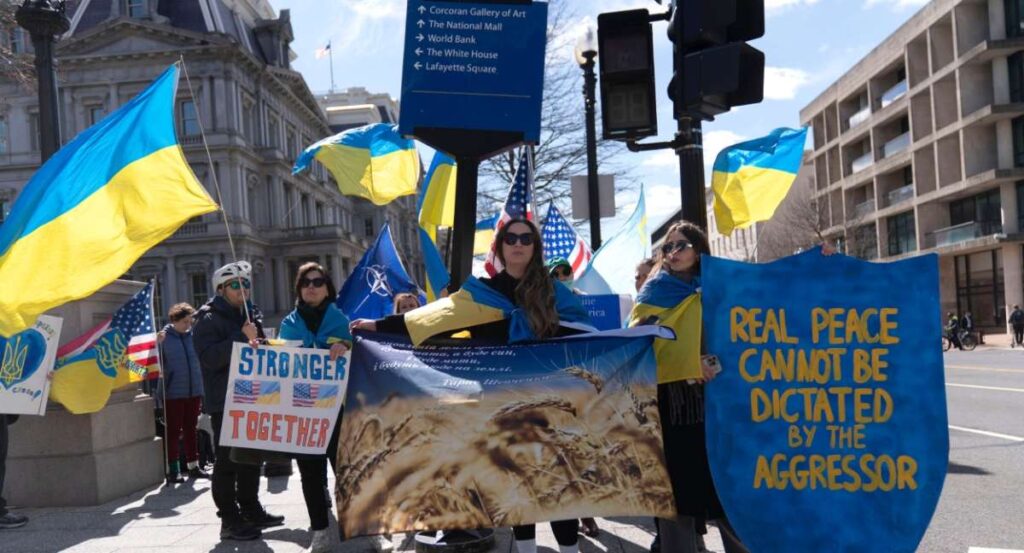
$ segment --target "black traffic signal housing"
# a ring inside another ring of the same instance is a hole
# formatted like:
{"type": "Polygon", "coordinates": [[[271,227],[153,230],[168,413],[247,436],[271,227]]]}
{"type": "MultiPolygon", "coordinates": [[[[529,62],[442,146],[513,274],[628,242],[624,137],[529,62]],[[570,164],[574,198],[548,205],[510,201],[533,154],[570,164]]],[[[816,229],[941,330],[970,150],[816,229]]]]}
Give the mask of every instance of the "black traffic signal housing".
{"type": "Polygon", "coordinates": [[[645,8],[617,12],[603,13],[598,16],[598,40],[602,133],[604,139],[635,140],[657,134],[657,115],[652,32],[649,13],[645,8]]]}
{"type": "Polygon", "coordinates": [[[733,107],[762,102],[765,58],[763,53],[745,42],[764,36],[764,0],[676,0],[667,35],[674,44],[674,66],[673,77],[669,87],[669,95],[674,103],[675,117],[691,116],[707,119],[728,111],[733,107]]]}

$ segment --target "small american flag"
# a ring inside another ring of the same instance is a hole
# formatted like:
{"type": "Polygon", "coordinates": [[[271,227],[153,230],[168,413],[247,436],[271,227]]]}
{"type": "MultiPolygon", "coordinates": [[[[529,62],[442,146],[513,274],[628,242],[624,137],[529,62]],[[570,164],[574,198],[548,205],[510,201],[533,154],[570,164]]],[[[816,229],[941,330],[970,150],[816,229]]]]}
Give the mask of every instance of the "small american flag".
{"type": "Polygon", "coordinates": [[[256,381],[239,379],[234,382],[234,402],[242,404],[254,404],[258,398],[260,393],[260,382],[256,381]]]}
{"type": "MultiPolygon", "coordinates": [[[[521,219],[534,220],[533,207],[533,195],[532,191],[534,183],[532,156],[529,149],[523,149],[520,154],[520,160],[518,168],[495,227],[495,234],[509,221],[513,219],[521,219]]],[[[488,275],[493,277],[503,270],[503,265],[497,256],[497,243],[492,241],[491,248],[487,255],[484,268],[488,275]]]]}
{"type": "Polygon", "coordinates": [[[315,51],[315,59],[321,59],[328,56],[331,51],[331,44],[329,41],[326,46],[320,48],[315,51]]]}
{"type": "Polygon", "coordinates": [[[592,256],[591,249],[583,240],[556,207],[551,203],[542,228],[542,239],[544,246],[544,259],[549,260],[560,257],[567,259],[572,267],[574,278],[579,278],[585,270],[592,256]]]}
{"type": "Polygon", "coordinates": [[[151,280],[146,286],[135,295],[132,299],[115,312],[110,323],[110,328],[120,330],[129,340],[126,352],[129,370],[139,378],[156,378],[159,374],[159,359],[157,349],[157,335],[155,331],[153,315],[153,289],[154,285],[151,280]]]}
{"type": "Polygon", "coordinates": [[[335,385],[296,383],[293,389],[293,396],[292,403],[294,407],[329,407],[333,406],[338,395],[339,387],[335,385]]]}

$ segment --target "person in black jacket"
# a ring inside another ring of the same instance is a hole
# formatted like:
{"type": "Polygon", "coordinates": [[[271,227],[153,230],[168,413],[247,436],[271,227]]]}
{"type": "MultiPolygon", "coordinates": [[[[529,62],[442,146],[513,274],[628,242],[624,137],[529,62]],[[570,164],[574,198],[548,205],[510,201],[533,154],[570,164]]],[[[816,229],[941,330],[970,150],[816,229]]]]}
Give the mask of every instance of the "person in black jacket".
{"type": "Polygon", "coordinates": [[[260,537],[260,529],[283,524],[285,517],[268,514],[258,500],[259,466],[236,463],[230,459],[230,448],[220,445],[220,435],[230,370],[230,361],[234,344],[239,342],[257,346],[264,338],[261,313],[249,300],[251,284],[251,266],[245,261],[228,264],[214,272],[213,284],[218,294],[199,309],[193,331],[193,342],[202,367],[205,392],[205,406],[212,419],[217,449],[212,478],[212,495],[222,522],[221,539],[250,540],[260,537]]]}
{"type": "MultiPolygon", "coordinates": [[[[559,325],[555,286],[563,286],[553,282],[543,264],[541,236],[533,222],[521,219],[512,219],[496,233],[495,242],[499,244],[497,255],[505,269],[493,277],[479,279],[483,284],[500,293],[523,310],[533,333],[541,339],[577,333],[579,331],[559,325]]],[[[501,344],[510,343],[510,319],[500,320],[468,328],[474,341],[501,344]]],[[[379,320],[356,320],[351,324],[354,330],[400,334],[409,334],[404,315],[393,315],[379,320]]],[[[577,520],[562,520],[550,522],[553,533],[562,553],[578,552],[577,520]]],[[[513,527],[517,551],[521,553],[537,553],[534,524],[513,527]]]]}
{"type": "Polygon", "coordinates": [[[18,419],[18,415],[8,415],[0,414],[0,529],[11,529],[23,526],[29,521],[26,516],[10,512],[6,508],[6,502],[2,495],[5,477],[8,448],[8,425],[13,423],[18,419]]]}
{"type": "Polygon", "coordinates": [[[1024,310],[1021,310],[1020,305],[1014,305],[1011,313],[1009,317],[1009,322],[1013,330],[1014,337],[1011,341],[1011,347],[1018,345],[1024,345],[1024,310]]]}

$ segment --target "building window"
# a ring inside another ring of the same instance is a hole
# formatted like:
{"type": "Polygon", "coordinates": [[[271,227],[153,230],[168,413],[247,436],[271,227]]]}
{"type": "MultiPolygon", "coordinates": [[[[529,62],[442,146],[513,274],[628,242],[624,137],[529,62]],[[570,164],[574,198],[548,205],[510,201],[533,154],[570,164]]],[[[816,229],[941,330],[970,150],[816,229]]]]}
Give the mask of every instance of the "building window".
{"type": "Polygon", "coordinates": [[[1019,181],[1016,185],[1016,196],[1018,220],[1018,232],[1024,232],[1024,181],[1019,181]]]}
{"type": "Polygon", "coordinates": [[[208,301],[210,296],[208,288],[208,280],[206,272],[191,272],[188,274],[189,280],[189,295],[191,299],[191,304],[196,307],[203,305],[208,301]]]}
{"type": "Polygon", "coordinates": [[[268,123],[268,143],[270,147],[278,149],[280,148],[280,123],[278,117],[270,115],[268,123]]]}
{"type": "Polygon", "coordinates": [[[184,100],[179,105],[179,121],[182,136],[196,136],[201,134],[197,110],[194,101],[190,100],[184,100]]]}
{"type": "Polygon", "coordinates": [[[88,107],[89,126],[93,126],[103,119],[105,115],[105,111],[103,107],[97,106],[88,107]]]}
{"type": "Polygon", "coordinates": [[[878,257],[878,249],[875,225],[873,224],[864,225],[853,229],[849,249],[854,250],[847,253],[861,259],[870,260],[878,257]]]}
{"type": "Polygon", "coordinates": [[[316,221],[316,225],[326,225],[327,223],[325,216],[324,206],[322,202],[317,202],[315,207],[316,221]]]}
{"type": "Polygon", "coordinates": [[[0,224],[2,224],[6,217],[8,208],[6,200],[0,200],[0,224]]]}
{"type": "Polygon", "coordinates": [[[1008,38],[1024,36],[1024,0],[1005,0],[1006,32],[1008,38]]]}
{"type": "Polygon", "coordinates": [[[1024,116],[1020,116],[1012,120],[1013,149],[1014,161],[1015,167],[1024,167],[1024,116]]]}
{"type": "Polygon", "coordinates": [[[364,221],[364,233],[365,237],[369,238],[373,237],[374,231],[374,224],[372,218],[365,218],[364,221]]]}
{"type": "Polygon", "coordinates": [[[122,0],[122,12],[123,14],[133,18],[140,18],[148,16],[148,0],[122,0]]]}
{"type": "Polygon", "coordinates": [[[287,149],[286,154],[295,160],[299,153],[298,149],[297,132],[290,124],[287,130],[287,149]]]}
{"type": "Polygon", "coordinates": [[[166,315],[167,311],[164,306],[162,293],[163,281],[159,278],[154,281],[153,302],[153,314],[158,327],[161,327],[168,322],[166,315]]]}
{"type": "Polygon", "coordinates": [[[1005,294],[1001,250],[996,249],[966,255],[956,256],[954,260],[957,295],[957,310],[959,314],[971,313],[977,326],[990,327],[994,330],[1005,328],[1005,294]]]}
{"type": "Polygon", "coordinates": [[[914,214],[912,210],[892,217],[887,220],[888,230],[888,252],[890,256],[911,252],[916,250],[916,236],[914,214]]]}
{"type": "Polygon", "coordinates": [[[29,125],[29,132],[30,152],[36,152],[40,150],[39,119],[38,113],[30,113],[28,117],[29,125]]]}
{"type": "Polygon", "coordinates": [[[301,206],[304,226],[314,226],[310,212],[310,197],[304,193],[301,198],[301,206]]]}
{"type": "Polygon", "coordinates": [[[1024,101],[1024,52],[1018,52],[1008,57],[1008,69],[1010,98],[1011,102],[1020,102],[1024,101]]]}
{"type": "Polygon", "coordinates": [[[242,103],[242,133],[249,142],[254,142],[256,123],[255,102],[247,96],[243,96],[242,103]]]}
{"type": "Polygon", "coordinates": [[[980,234],[978,236],[993,234],[1002,232],[1001,197],[999,187],[986,192],[967,198],[949,203],[951,226],[973,223],[979,225],[980,234]]]}
{"type": "Polygon", "coordinates": [[[9,141],[8,136],[9,136],[7,119],[6,116],[0,116],[0,154],[5,154],[9,152],[9,141]]]}
{"type": "Polygon", "coordinates": [[[26,40],[27,36],[25,30],[20,28],[13,28],[8,33],[8,37],[10,52],[16,54],[22,54],[27,52],[27,42],[26,40]]]}

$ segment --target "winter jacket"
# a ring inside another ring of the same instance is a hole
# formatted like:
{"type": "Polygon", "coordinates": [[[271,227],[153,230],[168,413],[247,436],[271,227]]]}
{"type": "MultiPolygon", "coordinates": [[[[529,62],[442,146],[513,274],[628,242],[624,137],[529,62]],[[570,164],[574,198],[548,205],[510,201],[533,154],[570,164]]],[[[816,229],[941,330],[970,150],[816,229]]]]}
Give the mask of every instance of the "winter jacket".
{"type": "MultiPolygon", "coordinates": [[[[192,330],[193,341],[202,369],[205,393],[204,406],[207,413],[223,413],[229,378],[230,363],[233,347],[236,342],[247,343],[247,339],[240,329],[247,320],[243,310],[231,306],[223,297],[217,296],[202,306],[195,316],[196,322],[192,330]]],[[[258,308],[250,306],[251,321],[256,325],[259,338],[265,338],[262,322],[262,315],[258,308]]]]}
{"type": "Polygon", "coordinates": [[[1024,326],[1024,310],[1017,309],[1012,312],[1009,318],[1010,324],[1014,326],[1024,326]]]}
{"type": "Polygon", "coordinates": [[[289,313],[282,322],[279,329],[278,337],[285,340],[302,341],[302,347],[328,349],[335,343],[342,342],[352,345],[352,337],[348,329],[349,320],[334,303],[330,303],[322,313],[315,332],[310,329],[310,324],[304,319],[299,307],[289,313]]]}
{"type": "Polygon", "coordinates": [[[166,398],[171,399],[182,399],[204,396],[203,376],[199,359],[195,349],[191,330],[184,333],[179,333],[172,324],[164,326],[165,338],[161,346],[161,356],[165,381],[164,386],[166,398]]]}

